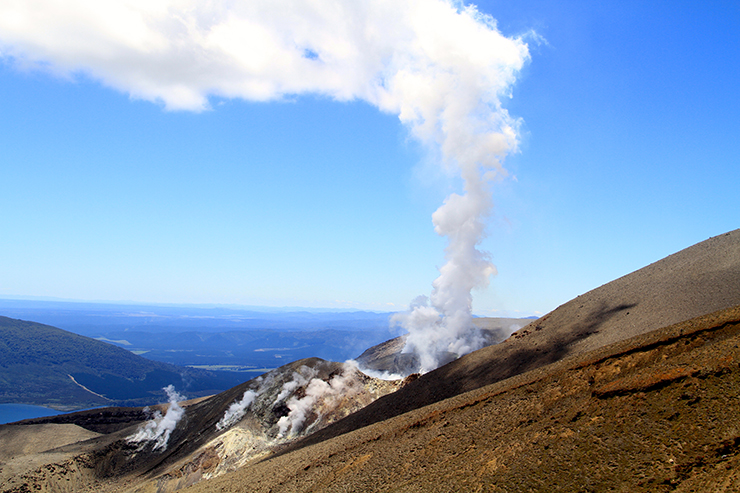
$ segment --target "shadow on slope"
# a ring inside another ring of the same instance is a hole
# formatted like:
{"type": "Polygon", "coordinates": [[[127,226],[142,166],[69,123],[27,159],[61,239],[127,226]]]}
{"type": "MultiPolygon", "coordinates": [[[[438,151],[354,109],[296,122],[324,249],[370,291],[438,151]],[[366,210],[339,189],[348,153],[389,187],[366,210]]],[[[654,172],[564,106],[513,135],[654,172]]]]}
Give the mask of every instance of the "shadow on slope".
{"type": "Polygon", "coordinates": [[[604,491],[659,492],[732,492],[740,489],[740,408],[736,405],[740,384],[740,305],[588,351],[475,390],[311,446],[292,450],[246,466],[235,473],[195,487],[188,492],[214,491],[235,492],[250,484],[250,491],[423,491],[427,492],[462,491],[604,491]]]}
{"type": "Polygon", "coordinates": [[[424,375],[395,393],[384,397],[347,418],[293,445],[291,449],[316,443],[483,386],[488,385],[560,360],[669,325],[740,304],[740,229],[704,241],[591,291],[568,302],[516,332],[503,343],[483,348],[424,375]]]}
{"type": "MultiPolygon", "coordinates": [[[[110,483],[152,481],[159,492],[172,491],[201,480],[228,472],[256,456],[264,455],[275,446],[295,440],[342,418],[381,396],[396,390],[403,383],[378,380],[363,374],[354,365],[311,358],[291,363],[212,397],[176,402],[178,396],[170,388],[171,403],[158,405],[149,410],[140,408],[105,408],[19,422],[0,428],[0,433],[11,428],[22,441],[24,425],[28,427],[29,436],[35,426],[75,426],[106,434],[85,442],[70,444],[59,449],[65,460],[19,474],[0,475],[0,490],[7,485],[16,486],[25,481],[41,488],[56,489],[68,478],[74,478],[76,488],[86,488],[95,481],[110,483]]],[[[0,473],[4,465],[0,459],[0,473]]]]}

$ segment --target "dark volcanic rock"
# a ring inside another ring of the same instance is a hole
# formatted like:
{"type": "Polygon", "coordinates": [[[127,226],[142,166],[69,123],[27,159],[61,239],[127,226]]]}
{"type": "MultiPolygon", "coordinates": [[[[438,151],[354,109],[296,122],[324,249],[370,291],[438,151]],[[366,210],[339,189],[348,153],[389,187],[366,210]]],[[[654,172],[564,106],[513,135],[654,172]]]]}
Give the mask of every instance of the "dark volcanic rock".
{"type": "Polygon", "coordinates": [[[149,416],[142,408],[116,407],[109,407],[107,408],[95,409],[48,417],[29,419],[17,422],[16,424],[24,425],[39,424],[74,424],[91,431],[106,434],[113,433],[143,422],[147,420],[149,416]]]}
{"type": "MultiPolygon", "coordinates": [[[[416,355],[403,352],[407,336],[400,336],[393,339],[369,348],[362,353],[356,360],[361,368],[382,372],[387,372],[391,374],[406,375],[418,371],[420,363],[416,355]]],[[[474,324],[485,342],[485,346],[497,344],[503,341],[513,332],[521,328],[529,322],[527,319],[507,318],[475,318],[474,324]]],[[[450,354],[449,362],[455,359],[455,355],[450,354]]]]}
{"type": "MultiPolygon", "coordinates": [[[[610,491],[740,491],[740,314],[740,233],[740,229],[694,246],[578,297],[514,333],[504,342],[479,350],[418,378],[408,378],[401,389],[296,442],[273,448],[276,422],[288,414],[281,392],[290,388],[298,398],[309,394],[309,386],[285,385],[303,365],[327,379],[338,373],[340,364],[306,360],[289,365],[275,379],[253,415],[226,431],[218,427],[226,409],[257,383],[247,383],[187,407],[165,450],[156,450],[151,442],[136,445],[128,442],[132,427],[60,449],[85,451],[62,463],[47,463],[25,475],[9,475],[8,486],[60,490],[72,477],[75,491],[171,491],[188,486],[195,491],[610,491]],[[271,441],[259,457],[242,448],[229,458],[223,451],[236,441],[262,427],[271,441]],[[240,468],[231,474],[193,484],[209,475],[229,459],[240,468]]],[[[125,414],[106,417],[79,416],[80,422],[99,419],[101,426],[124,426],[125,414]]],[[[374,351],[374,359],[393,355],[400,345],[392,342],[374,351]]],[[[308,408],[308,419],[323,425],[315,408],[308,408]]]]}
{"type": "Polygon", "coordinates": [[[195,486],[187,492],[241,492],[246,484],[254,492],[333,491],[397,491],[422,492],[473,491],[529,492],[533,491],[740,492],[740,406],[736,405],[740,387],[740,306],[657,330],[568,358],[349,433],[249,465],[232,474],[195,486]]]}
{"type": "Polygon", "coordinates": [[[375,423],[447,398],[497,382],[563,359],[675,323],[740,304],[740,229],[704,241],[582,295],[519,330],[504,342],[481,349],[427,374],[393,394],[382,398],[346,419],[306,439],[306,443],[313,443],[375,423]]]}

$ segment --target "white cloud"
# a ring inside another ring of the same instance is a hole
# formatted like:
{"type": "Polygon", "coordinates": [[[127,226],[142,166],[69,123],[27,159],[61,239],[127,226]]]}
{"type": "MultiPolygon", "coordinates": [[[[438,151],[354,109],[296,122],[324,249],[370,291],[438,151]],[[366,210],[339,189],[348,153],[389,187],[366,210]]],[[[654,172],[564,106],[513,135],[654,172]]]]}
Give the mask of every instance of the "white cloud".
{"type": "Polygon", "coordinates": [[[61,73],[82,72],[137,98],[163,102],[170,109],[200,110],[207,107],[209,95],[264,101],[302,93],[326,94],[340,100],[363,99],[386,111],[398,112],[405,121],[433,120],[451,98],[440,90],[450,91],[455,80],[475,86],[482,92],[497,92],[509,86],[512,71],[516,71],[527,57],[527,48],[521,41],[504,38],[470,8],[460,11],[443,0],[420,0],[364,2],[319,0],[309,1],[253,1],[247,2],[178,0],[164,1],[108,0],[19,0],[0,3],[0,41],[4,54],[24,63],[38,63],[61,73]]]}
{"type": "Polygon", "coordinates": [[[447,260],[434,284],[429,304],[416,306],[417,313],[396,319],[410,332],[407,349],[423,355],[423,372],[440,363],[439,353],[461,354],[476,348],[480,341],[468,331],[472,326],[471,289],[486,287],[495,270],[487,255],[476,248],[485,234],[485,221],[491,210],[490,182],[507,174],[500,161],[517,146],[517,123],[501,105],[502,98],[508,97],[517,74],[529,57],[527,45],[520,39],[507,38],[497,31],[493,19],[451,0],[253,0],[245,1],[223,0],[6,0],[0,3],[0,51],[7,60],[68,76],[82,73],[141,100],[160,101],[170,110],[205,110],[211,97],[239,98],[252,101],[276,100],[303,94],[320,94],[341,101],[359,99],[398,116],[415,137],[439,155],[443,170],[464,180],[464,194],[451,194],[433,216],[436,232],[448,238],[447,260]]]}

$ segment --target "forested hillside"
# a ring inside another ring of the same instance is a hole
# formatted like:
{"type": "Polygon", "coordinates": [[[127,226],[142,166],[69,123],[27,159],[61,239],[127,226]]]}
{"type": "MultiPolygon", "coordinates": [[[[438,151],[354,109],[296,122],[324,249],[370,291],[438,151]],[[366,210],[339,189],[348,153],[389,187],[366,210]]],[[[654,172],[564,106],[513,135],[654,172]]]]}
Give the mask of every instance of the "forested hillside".
{"type": "Polygon", "coordinates": [[[0,402],[37,404],[63,409],[69,409],[118,404],[143,405],[156,402],[162,398],[161,388],[172,383],[183,392],[192,396],[209,395],[238,384],[244,377],[235,374],[201,371],[148,360],[116,346],[46,325],[4,317],[0,317],[0,402]]]}

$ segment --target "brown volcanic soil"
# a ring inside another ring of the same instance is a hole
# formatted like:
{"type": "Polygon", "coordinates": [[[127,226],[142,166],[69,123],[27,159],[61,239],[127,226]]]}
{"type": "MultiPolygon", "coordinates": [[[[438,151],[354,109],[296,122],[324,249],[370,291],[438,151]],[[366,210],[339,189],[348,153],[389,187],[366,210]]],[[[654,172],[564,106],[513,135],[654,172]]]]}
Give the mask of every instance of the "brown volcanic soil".
{"type": "Polygon", "coordinates": [[[37,425],[9,425],[0,427],[0,462],[6,461],[13,457],[38,453],[57,448],[69,444],[97,437],[99,434],[72,424],[41,424],[37,425]]]}
{"type": "Polygon", "coordinates": [[[187,492],[296,491],[508,491],[740,491],[740,306],[678,324],[572,357],[320,443],[294,450],[247,466],[231,474],[192,486],[187,492]]]}
{"type": "MultiPolygon", "coordinates": [[[[291,363],[258,378],[211,397],[181,402],[184,412],[164,449],[156,449],[151,441],[133,442],[128,440],[152,414],[141,408],[116,408],[98,409],[20,422],[16,424],[0,426],[0,447],[12,441],[8,451],[0,451],[0,492],[45,491],[121,491],[135,487],[140,490],[173,491],[183,484],[190,484],[217,470],[223,461],[239,461],[239,457],[224,456],[219,449],[232,443],[229,438],[218,440],[235,428],[253,438],[245,450],[236,450],[233,454],[250,456],[267,453],[261,450],[292,439],[293,432],[297,436],[336,421],[381,395],[395,390],[401,383],[373,379],[349,365],[310,358],[291,363]],[[283,439],[278,436],[280,418],[289,414],[287,399],[305,397],[311,387],[314,394],[320,389],[319,380],[328,388],[341,389],[339,393],[325,392],[313,402],[314,407],[303,414],[300,426],[283,439]],[[221,430],[217,425],[233,402],[241,399],[246,389],[258,391],[247,412],[239,422],[221,430]],[[44,436],[43,432],[54,433],[59,430],[70,431],[68,438],[44,436]],[[105,430],[105,436],[88,430],[105,430]]],[[[163,414],[168,405],[152,406],[163,414]]],[[[228,464],[220,469],[229,470],[228,464]]]]}
{"type": "MultiPolygon", "coordinates": [[[[195,491],[641,491],[739,491],[740,441],[740,352],[740,229],[696,245],[581,296],[516,332],[506,342],[477,351],[408,383],[398,391],[259,462],[253,461],[233,474],[196,484],[195,491]],[[683,322],[723,308],[725,312],[683,322]]],[[[66,491],[126,491],[126,484],[155,492],[156,483],[141,484],[141,477],[153,478],[191,455],[217,435],[214,428],[226,408],[244,393],[245,384],[187,408],[164,453],[141,453],[122,439],[135,428],[120,429],[141,420],[141,414],[128,416],[125,409],[108,416],[81,415],[73,421],[89,429],[117,431],[77,445],[85,454],[65,463],[55,462],[2,484],[3,491],[24,491],[30,486],[66,491]],[[63,488],[68,477],[78,478],[63,488]]],[[[74,444],[57,450],[70,451],[74,444]]]]}
{"type": "Polygon", "coordinates": [[[423,376],[395,393],[382,398],[347,418],[305,439],[302,444],[315,443],[404,413],[435,402],[506,379],[536,368],[675,323],[740,304],[740,229],[704,241],[591,291],[574,299],[516,332],[505,342],[478,350],[423,376]]]}

